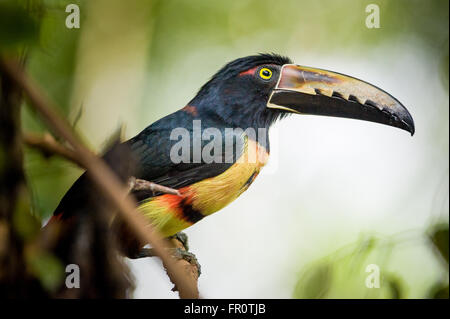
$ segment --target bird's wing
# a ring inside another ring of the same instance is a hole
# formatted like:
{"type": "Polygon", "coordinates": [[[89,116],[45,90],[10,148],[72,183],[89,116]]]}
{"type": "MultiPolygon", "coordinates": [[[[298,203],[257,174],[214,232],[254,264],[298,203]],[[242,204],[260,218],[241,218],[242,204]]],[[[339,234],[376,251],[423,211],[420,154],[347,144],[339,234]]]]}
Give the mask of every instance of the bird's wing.
{"type": "MultiPolygon", "coordinates": [[[[170,130],[148,130],[145,134],[139,135],[127,142],[137,160],[138,166],[134,177],[146,180],[165,186],[177,189],[190,185],[205,179],[219,175],[225,171],[239,158],[243,151],[244,143],[238,142],[236,137],[232,138],[232,143],[225,143],[227,132],[219,136],[222,140],[216,141],[221,145],[220,154],[215,154],[215,149],[210,149],[210,155],[217,159],[213,162],[207,162],[202,156],[199,163],[193,163],[193,143],[192,138],[189,144],[190,161],[186,163],[174,163],[170,156],[172,148],[177,141],[170,140],[170,130]],[[232,147],[234,151],[227,151],[232,147]]],[[[139,201],[157,195],[149,191],[139,191],[134,194],[139,201]]],[[[212,140],[202,141],[200,141],[200,151],[212,140]]]]}
{"type": "MultiPolygon", "coordinates": [[[[232,143],[224,143],[230,133],[224,129],[220,130],[222,134],[218,140],[223,146],[220,154],[215,154],[223,159],[218,162],[207,163],[202,157],[199,163],[190,162],[186,163],[176,163],[172,160],[170,155],[172,148],[178,141],[170,138],[173,128],[181,127],[186,129],[190,134],[189,152],[192,158],[193,150],[193,129],[192,118],[188,118],[186,113],[178,111],[152,124],[136,136],[120,145],[130,150],[134,159],[133,163],[137,163],[131,173],[135,177],[173,188],[181,188],[205,179],[219,175],[230,167],[242,153],[245,146],[242,142],[245,136],[232,136],[232,143]],[[231,147],[235,150],[232,152],[226,151],[231,147]]],[[[84,204],[89,196],[95,196],[96,190],[85,173],[76,181],[62,199],[53,214],[65,217],[69,217],[84,204]]],[[[114,171],[121,170],[127,170],[128,163],[124,163],[120,152],[115,152],[115,148],[105,153],[103,158],[114,171]]],[[[158,195],[147,190],[133,193],[138,201],[158,195]]],[[[211,140],[201,140],[201,150],[205,147],[211,140]]],[[[214,124],[209,123],[208,127],[214,127],[214,124]]]]}

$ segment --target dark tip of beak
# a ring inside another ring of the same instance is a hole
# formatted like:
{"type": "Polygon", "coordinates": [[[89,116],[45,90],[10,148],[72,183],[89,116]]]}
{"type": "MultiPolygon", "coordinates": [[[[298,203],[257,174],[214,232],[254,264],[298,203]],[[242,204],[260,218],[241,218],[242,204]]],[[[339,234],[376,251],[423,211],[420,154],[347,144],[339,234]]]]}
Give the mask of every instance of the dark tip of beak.
{"type": "Polygon", "coordinates": [[[407,131],[413,136],[415,132],[415,127],[413,119],[409,112],[401,103],[397,101],[398,104],[393,107],[389,108],[380,105],[375,102],[370,100],[366,100],[363,105],[372,108],[376,112],[382,112],[381,116],[385,117],[385,121],[381,120],[380,123],[381,123],[396,127],[407,131]]]}
{"type": "Polygon", "coordinates": [[[343,95],[338,92],[333,91],[330,95],[326,95],[319,90],[315,90],[315,95],[308,94],[287,90],[279,89],[273,92],[270,102],[278,105],[282,105],[293,111],[303,114],[321,115],[326,116],[349,118],[374,122],[384,124],[402,129],[409,132],[412,136],[415,132],[415,125],[412,117],[406,108],[398,101],[394,106],[388,107],[382,106],[375,102],[369,99],[363,102],[355,96],[351,95],[346,100],[343,95]]]}
{"type": "MultiPolygon", "coordinates": [[[[399,113],[400,115],[388,112],[392,118],[394,122],[395,123],[399,123],[398,127],[407,131],[413,136],[415,132],[415,127],[413,119],[409,112],[405,109],[404,108],[404,112],[399,113]]],[[[384,111],[383,109],[382,112],[384,111]]]]}

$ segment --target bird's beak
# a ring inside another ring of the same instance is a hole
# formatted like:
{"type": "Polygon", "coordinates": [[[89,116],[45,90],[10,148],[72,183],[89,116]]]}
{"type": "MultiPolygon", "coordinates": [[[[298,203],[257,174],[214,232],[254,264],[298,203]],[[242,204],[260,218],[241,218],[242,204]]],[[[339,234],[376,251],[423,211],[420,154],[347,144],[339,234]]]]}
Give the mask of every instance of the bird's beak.
{"type": "Polygon", "coordinates": [[[341,74],[319,69],[290,64],[286,64],[282,67],[279,80],[269,99],[267,107],[285,110],[289,112],[350,118],[376,122],[404,129],[413,135],[415,130],[413,119],[407,109],[395,98],[381,89],[361,80],[341,74]]]}

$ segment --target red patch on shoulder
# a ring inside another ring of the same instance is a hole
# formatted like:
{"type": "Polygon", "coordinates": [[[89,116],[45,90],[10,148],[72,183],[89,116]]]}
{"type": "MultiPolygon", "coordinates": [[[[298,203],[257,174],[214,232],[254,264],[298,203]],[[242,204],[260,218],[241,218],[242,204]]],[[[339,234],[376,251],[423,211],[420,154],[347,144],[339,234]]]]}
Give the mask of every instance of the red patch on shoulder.
{"type": "Polygon", "coordinates": [[[192,205],[192,196],[189,186],[179,189],[181,196],[170,194],[165,194],[158,196],[158,200],[162,202],[178,219],[185,219],[183,208],[184,208],[184,205],[192,205]]]}
{"type": "Polygon", "coordinates": [[[195,106],[190,105],[186,105],[186,106],[182,108],[182,110],[195,116],[199,115],[198,114],[197,109],[195,106]]]}
{"type": "Polygon", "coordinates": [[[182,199],[181,196],[174,195],[170,194],[166,194],[159,196],[157,199],[165,203],[170,209],[175,210],[175,211],[179,209],[180,203],[182,199]]]}
{"type": "Polygon", "coordinates": [[[245,71],[244,71],[240,73],[239,72],[239,76],[252,75],[254,75],[255,72],[258,67],[257,65],[256,67],[254,67],[245,71]]]}

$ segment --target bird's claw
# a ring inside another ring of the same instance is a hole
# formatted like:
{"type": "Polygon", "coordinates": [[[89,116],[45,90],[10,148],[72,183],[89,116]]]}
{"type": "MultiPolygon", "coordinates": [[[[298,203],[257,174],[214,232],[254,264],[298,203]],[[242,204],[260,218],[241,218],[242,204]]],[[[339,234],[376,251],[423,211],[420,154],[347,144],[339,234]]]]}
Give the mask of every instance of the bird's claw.
{"type": "Polygon", "coordinates": [[[172,254],[174,258],[181,260],[181,259],[185,260],[196,267],[198,271],[198,276],[202,275],[201,274],[201,267],[195,255],[195,254],[192,253],[182,248],[174,248],[172,254]]]}
{"type": "Polygon", "coordinates": [[[198,276],[200,276],[201,272],[201,267],[196,257],[193,253],[189,252],[188,237],[184,232],[179,232],[174,235],[170,238],[175,241],[174,242],[178,241],[179,242],[174,245],[179,247],[174,248],[172,255],[176,258],[180,260],[180,259],[184,259],[192,265],[196,267],[198,271],[198,276]]]}
{"type": "Polygon", "coordinates": [[[182,244],[186,251],[189,251],[188,239],[187,235],[183,232],[179,232],[169,238],[178,240],[182,244]]]}
{"type": "MultiPolygon", "coordinates": [[[[189,252],[188,239],[187,234],[180,232],[170,237],[170,238],[175,246],[175,248],[171,248],[170,252],[173,257],[179,260],[185,260],[197,268],[198,274],[199,277],[201,273],[201,267],[194,253],[189,252]]],[[[137,253],[130,258],[136,259],[141,258],[152,257],[157,256],[153,248],[141,248],[137,253]]]]}

